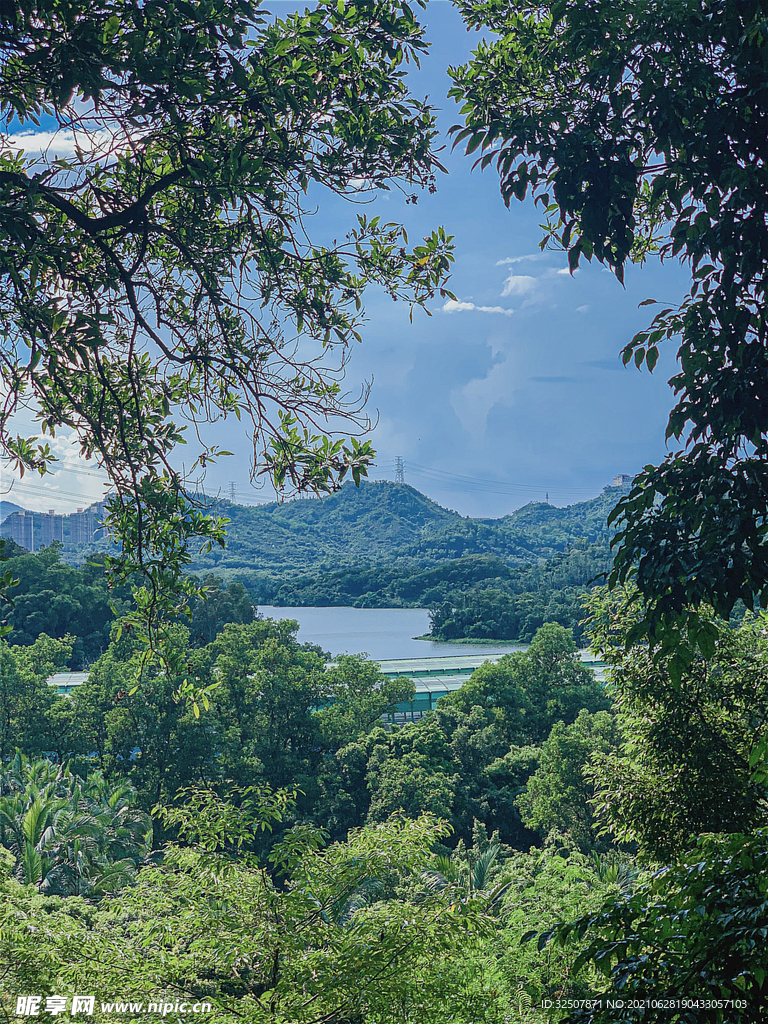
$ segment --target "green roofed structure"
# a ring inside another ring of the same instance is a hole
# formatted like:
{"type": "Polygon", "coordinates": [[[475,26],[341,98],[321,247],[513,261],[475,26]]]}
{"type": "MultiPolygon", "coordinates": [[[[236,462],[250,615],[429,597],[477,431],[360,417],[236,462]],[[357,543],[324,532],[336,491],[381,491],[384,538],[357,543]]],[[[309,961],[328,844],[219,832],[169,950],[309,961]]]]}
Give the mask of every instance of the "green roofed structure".
{"type": "MultiPolygon", "coordinates": [[[[496,663],[505,655],[495,654],[491,655],[463,655],[417,659],[392,660],[379,662],[381,673],[390,678],[407,678],[412,680],[416,691],[413,701],[397,704],[393,712],[384,717],[392,723],[415,720],[436,707],[437,700],[458,689],[468,680],[474,671],[486,662],[496,663]]],[[[589,650],[578,651],[581,661],[594,672],[599,682],[604,679],[605,667],[589,650]]]]}
{"type": "Polygon", "coordinates": [[[48,685],[56,688],[57,694],[68,696],[79,686],[87,680],[89,675],[89,671],[71,672],[59,672],[48,678],[48,685]]]}

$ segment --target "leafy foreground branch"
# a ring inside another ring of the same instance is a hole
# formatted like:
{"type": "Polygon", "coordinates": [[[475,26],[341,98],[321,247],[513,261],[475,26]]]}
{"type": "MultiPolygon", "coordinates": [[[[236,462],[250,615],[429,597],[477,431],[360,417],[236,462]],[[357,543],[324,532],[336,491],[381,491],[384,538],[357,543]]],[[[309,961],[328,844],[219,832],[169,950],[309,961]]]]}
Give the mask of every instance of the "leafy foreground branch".
{"type": "Polygon", "coordinates": [[[703,1022],[736,1024],[761,1020],[768,997],[766,945],[768,931],[768,832],[760,830],[750,835],[702,836],[695,849],[673,866],[659,872],[631,898],[609,903],[599,912],[555,928],[539,941],[552,937],[563,946],[590,933],[591,939],[574,963],[574,971],[592,961],[608,980],[607,996],[617,996],[623,1007],[608,1007],[605,998],[600,1009],[574,1011],[566,1019],[573,1024],[618,1024],[653,1019],[658,1021],[703,1022]],[[633,1002],[650,1001],[651,1008],[633,1007],[633,1002]]]}
{"type": "Polygon", "coordinates": [[[691,288],[680,307],[661,308],[649,326],[624,345],[623,361],[654,370],[662,344],[676,343],[679,371],[669,380],[676,398],[665,436],[679,446],[658,466],[646,466],[612,516],[619,529],[612,584],[635,578],[646,600],[642,630],[654,639],[675,634],[675,626],[695,624],[697,607],[710,604],[726,620],[737,602],[768,601],[766,374],[768,370],[768,172],[764,159],[768,103],[765,81],[765,3],[712,0],[627,0],[621,3],[574,0],[457,0],[467,24],[486,33],[469,63],[452,71],[454,97],[463,104],[456,136],[482,167],[496,166],[505,202],[531,194],[546,218],[543,243],[566,252],[572,273],[583,258],[602,261],[622,281],[627,261],[642,261],[650,252],[684,261],[691,269],[691,288]]]}
{"type": "MultiPolygon", "coordinates": [[[[311,11],[272,20],[255,0],[126,4],[117,0],[25,0],[0,6],[0,116],[24,130],[52,120],[58,133],[48,149],[36,156],[26,135],[0,134],[0,385],[0,452],[21,470],[47,471],[53,459],[48,443],[12,435],[12,415],[24,405],[36,412],[44,435],[74,428],[83,453],[105,468],[115,489],[107,523],[123,547],[111,568],[124,577],[137,568],[146,579],[137,596],[140,614],[152,624],[185,606],[188,596],[181,581],[189,541],[223,544],[225,520],[207,515],[187,493],[173,457],[188,428],[229,416],[246,417],[253,440],[254,472],[269,472],[276,484],[318,491],[333,489],[347,474],[359,481],[374,455],[368,443],[328,440],[329,422],[365,431],[364,399],[349,401],[341,386],[350,343],[360,340],[363,290],[370,282],[420,308],[444,285],[452,256],[451,241],[441,230],[412,248],[402,226],[358,215],[342,238],[318,244],[308,237],[308,214],[323,197],[334,203],[379,188],[434,188],[433,113],[407,91],[404,66],[425,52],[423,33],[408,5],[392,2],[320,3],[311,11]],[[75,153],[67,160],[55,157],[62,147],[75,153]]],[[[198,435],[200,471],[221,453],[198,435]]]]}

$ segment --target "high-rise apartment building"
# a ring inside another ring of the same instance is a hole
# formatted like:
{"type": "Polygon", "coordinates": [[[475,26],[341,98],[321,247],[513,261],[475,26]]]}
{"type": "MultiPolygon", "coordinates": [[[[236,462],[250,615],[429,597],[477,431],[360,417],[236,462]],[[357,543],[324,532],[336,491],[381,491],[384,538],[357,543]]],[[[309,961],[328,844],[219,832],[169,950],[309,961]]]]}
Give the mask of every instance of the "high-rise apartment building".
{"type": "Polygon", "coordinates": [[[41,546],[48,546],[54,541],[64,542],[63,526],[64,519],[63,515],[57,515],[54,510],[49,510],[48,513],[39,515],[40,523],[40,542],[41,546]]]}
{"type": "Polygon", "coordinates": [[[87,544],[94,540],[103,536],[102,522],[106,511],[106,501],[95,503],[84,509],[80,508],[74,513],[67,517],[69,535],[68,540],[71,545],[87,544]]]}

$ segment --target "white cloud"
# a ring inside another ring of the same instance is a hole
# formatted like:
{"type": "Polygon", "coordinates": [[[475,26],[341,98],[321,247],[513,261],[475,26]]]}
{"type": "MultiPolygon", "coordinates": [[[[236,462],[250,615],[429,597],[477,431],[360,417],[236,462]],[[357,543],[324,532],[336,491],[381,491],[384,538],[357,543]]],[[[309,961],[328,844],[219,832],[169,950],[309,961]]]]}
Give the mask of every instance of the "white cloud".
{"type": "Polygon", "coordinates": [[[0,152],[8,149],[16,153],[23,152],[28,158],[51,160],[57,159],[76,160],[78,148],[85,158],[96,154],[105,155],[127,148],[129,141],[127,137],[120,139],[118,134],[104,129],[84,130],[60,129],[54,132],[38,131],[23,132],[10,135],[0,134],[0,152]]]}
{"type": "Polygon", "coordinates": [[[515,295],[525,295],[530,293],[536,289],[538,285],[537,278],[527,275],[520,275],[510,274],[505,281],[502,291],[502,296],[515,295]]]}
{"type": "MultiPolygon", "coordinates": [[[[509,273],[504,281],[501,293],[502,297],[515,296],[524,300],[517,308],[523,310],[529,307],[534,307],[551,300],[554,296],[555,282],[562,276],[571,277],[569,268],[543,267],[537,275],[509,273]]],[[[478,305],[468,299],[446,301],[440,310],[445,313],[451,313],[471,311],[497,314],[510,315],[516,310],[498,305],[490,306],[478,305]]],[[[496,266],[514,264],[529,260],[537,260],[549,257],[550,253],[533,253],[521,256],[511,257],[497,261],[496,266]]]]}
{"type": "MultiPolygon", "coordinates": [[[[521,310],[550,301],[554,296],[555,282],[562,277],[571,277],[569,269],[550,266],[542,269],[537,275],[510,273],[505,280],[501,292],[502,296],[516,295],[524,299],[520,307],[521,310]]],[[[521,257],[499,262],[513,262],[521,257]]]]}
{"type": "Polygon", "coordinates": [[[375,188],[372,178],[360,177],[352,177],[347,183],[348,188],[355,191],[369,191],[375,188]]]}
{"type": "Polygon", "coordinates": [[[576,312],[583,314],[585,314],[590,311],[590,306],[587,304],[580,306],[576,308],[576,312]]]}
{"type": "Polygon", "coordinates": [[[452,300],[447,300],[441,308],[441,312],[448,313],[452,313],[466,311],[475,311],[485,313],[503,314],[508,316],[514,314],[514,309],[497,306],[479,306],[472,302],[452,300]]]}
{"type": "Polygon", "coordinates": [[[514,389],[514,367],[512,358],[508,356],[506,360],[496,363],[484,378],[476,378],[451,393],[451,403],[464,429],[476,440],[483,440],[486,431],[488,415],[492,407],[499,402],[510,405],[510,398],[514,389]]]}
{"type": "MultiPolygon", "coordinates": [[[[86,460],[80,453],[80,446],[75,432],[57,434],[55,438],[41,437],[42,442],[47,442],[58,461],[52,464],[52,472],[42,477],[36,474],[26,473],[22,480],[7,464],[2,467],[2,483],[0,497],[18,504],[28,509],[46,511],[52,508],[57,512],[67,514],[102,499],[106,493],[107,477],[94,462],[86,460]]],[[[31,431],[26,429],[21,431],[27,435],[40,432],[36,425],[31,431]]],[[[18,430],[21,425],[15,417],[14,425],[18,430]]]]}
{"type": "Polygon", "coordinates": [[[476,308],[474,303],[470,302],[453,300],[447,300],[441,309],[442,312],[449,313],[474,310],[476,308]]]}
{"type": "Polygon", "coordinates": [[[538,252],[536,253],[526,254],[514,257],[510,257],[496,261],[496,266],[507,265],[511,265],[523,262],[532,261],[539,261],[547,258],[548,254],[545,252],[538,252]]]}

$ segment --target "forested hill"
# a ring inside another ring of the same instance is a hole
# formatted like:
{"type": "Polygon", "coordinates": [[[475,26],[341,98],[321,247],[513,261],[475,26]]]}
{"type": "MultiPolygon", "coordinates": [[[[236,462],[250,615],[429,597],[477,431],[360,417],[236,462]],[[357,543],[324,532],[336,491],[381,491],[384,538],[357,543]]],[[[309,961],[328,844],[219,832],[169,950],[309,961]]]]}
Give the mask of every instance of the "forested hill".
{"type": "MultiPolygon", "coordinates": [[[[595,499],[561,508],[544,503],[531,503],[500,519],[468,518],[441,506],[409,485],[382,481],[364,482],[359,488],[349,482],[338,492],[319,499],[296,500],[253,506],[238,505],[221,499],[211,500],[210,508],[230,518],[225,549],[194,557],[192,569],[197,572],[217,571],[228,577],[244,570],[278,576],[334,571],[344,568],[405,563],[423,569],[451,560],[473,556],[494,556],[509,566],[523,566],[553,557],[579,542],[605,543],[609,537],[605,519],[627,487],[608,487],[595,499]]],[[[94,538],[75,545],[69,540],[74,534],[65,517],[63,559],[71,564],[80,564],[90,551],[106,548],[108,542],[94,538]]],[[[36,536],[36,547],[47,542],[40,536],[36,536]]],[[[5,513],[18,509],[6,502],[5,513]]]]}
{"type": "Polygon", "coordinates": [[[494,555],[509,566],[531,564],[563,552],[578,541],[604,542],[609,538],[605,518],[628,487],[606,487],[601,495],[589,501],[562,508],[534,502],[500,519],[469,519],[440,506],[410,486],[381,481],[345,485],[338,493],[316,500],[300,500],[250,507],[219,501],[216,508],[231,519],[226,549],[194,559],[195,571],[247,570],[283,575],[288,572],[312,573],[368,564],[406,563],[420,568],[471,555],[494,555]]]}
{"type": "MultiPolygon", "coordinates": [[[[422,606],[438,610],[441,635],[529,639],[544,621],[556,621],[580,630],[581,598],[590,582],[610,567],[607,516],[627,487],[607,487],[595,499],[563,508],[533,502],[500,519],[466,518],[441,506],[408,485],[365,481],[360,488],[348,483],[339,492],[320,499],[246,506],[218,500],[210,508],[229,517],[226,548],[193,557],[191,570],[202,577],[213,573],[227,585],[242,583],[257,604],[380,607],[422,606]]],[[[61,550],[65,560],[76,564],[105,541],[66,546],[61,550]]]]}
{"type": "Polygon", "coordinates": [[[201,570],[213,567],[254,568],[268,571],[319,570],[357,562],[390,558],[394,552],[418,543],[423,537],[464,521],[458,513],[445,509],[410,486],[381,482],[364,482],[359,488],[350,482],[337,492],[319,499],[305,499],[254,506],[238,505],[218,500],[214,507],[219,513],[230,517],[226,549],[195,560],[195,568],[201,570]]]}
{"type": "MultiPolygon", "coordinates": [[[[561,510],[544,504],[530,505],[500,520],[471,520],[442,508],[409,486],[373,482],[358,490],[351,486],[328,498],[249,508],[221,504],[232,519],[227,547],[217,559],[199,560],[194,567],[213,590],[209,600],[193,605],[192,636],[212,641],[224,622],[250,622],[251,602],[287,606],[428,607],[433,609],[436,633],[444,639],[462,638],[530,640],[543,622],[556,622],[572,628],[581,643],[582,596],[592,581],[611,564],[603,519],[618,496],[613,488],[592,501],[561,510]],[[210,569],[226,584],[226,589],[209,576],[210,569]]],[[[123,611],[131,605],[128,590],[109,592],[100,557],[90,557],[79,570],[59,562],[61,545],[48,546],[32,556],[12,540],[5,540],[5,567],[19,582],[12,592],[14,605],[2,609],[10,627],[9,643],[31,645],[41,632],[60,639],[71,633],[75,638],[73,665],[87,664],[107,647],[112,620],[110,601],[123,611]]]]}
{"type": "Polygon", "coordinates": [[[251,508],[220,502],[219,509],[231,518],[226,549],[194,560],[193,569],[200,574],[213,571],[227,583],[242,582],[258,604],[378,607],[419,606],[443,609],[444,635],[500,636],[529,639],[543,621],[557,621],[580,630],[581,598],[589,582],[610,567],[607,516],[627,487],[608,487],[595,499],[563,508],[535,502],[499,519],[467,519],[434,503],[410,486],[371,481],[357,488],[348,484],[337,494],[318,500],[300,500],[251,508]],[[489,619],[488,598],[503,611],[497,623],[489,619]]]}
{"type": "Polygon", "coordinates": [[[522,565],[552,557],[564,551],[578,541],[605,543],[610,535],[606,521],[609,513],[623,494],[628,493],[629,487],[605,487],[601,495],[588,501],[561,508],[545,503],[531,503],[500,519],[482,519],[460,518],[421,538],[414,544],[400,551],[398,555],[410,557],[424,565],[469,555],[496,555],[509,565],[522,565]]]}

